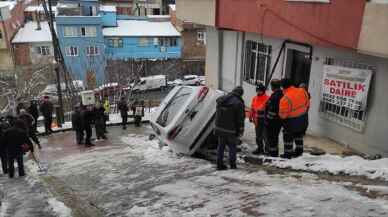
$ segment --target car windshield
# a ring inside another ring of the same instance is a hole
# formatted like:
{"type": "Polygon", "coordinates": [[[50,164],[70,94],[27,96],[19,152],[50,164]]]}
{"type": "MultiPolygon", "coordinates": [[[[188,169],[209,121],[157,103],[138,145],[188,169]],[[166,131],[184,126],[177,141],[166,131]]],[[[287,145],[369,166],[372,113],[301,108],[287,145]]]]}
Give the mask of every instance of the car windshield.
{"type": "Polygon", "coordinates": [[[193,92],[192,88],[184,87],[179,90],[169,102],[162,112],[161,113],[157,120],[158,124],[164,127],[171,123],[172,120],[179,110],[183,104],[185,104],[189,98],[188,96],[193,92]]]}

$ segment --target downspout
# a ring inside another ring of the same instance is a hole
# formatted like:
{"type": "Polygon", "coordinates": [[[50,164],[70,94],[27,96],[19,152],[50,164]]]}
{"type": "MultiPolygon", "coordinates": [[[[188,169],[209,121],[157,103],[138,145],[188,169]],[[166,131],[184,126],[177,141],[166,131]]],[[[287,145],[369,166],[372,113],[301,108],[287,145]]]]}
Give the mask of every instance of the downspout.
{"type": "Polygon", "coordinates": [[[246,33],[244,32],[242,32],[242,38],[241,45],[242,43],[241,52],[241,56],[240,73],[240,80],[239,85],[242,86],[243,84],[243,80],[244,68],[244,64],[245,58],[244,60],[245,52],[245,43],[246,33]]]}
{"type": "Polygon", "coordinates": [[[222,90],[223,89],[222,80],[222,74],[223,56],[223,30],[217,30],[218,32],[218,89],[222,90]]]}
{"type": "Polygon", "coordinates": [[[239,46],[239,42],[240,32],[237,32],[236,43],[236,47],[235,60],[234,75],[234,87],[238,86],[236,85],[237,83],[237,68],[238,58],[239,46]]]}

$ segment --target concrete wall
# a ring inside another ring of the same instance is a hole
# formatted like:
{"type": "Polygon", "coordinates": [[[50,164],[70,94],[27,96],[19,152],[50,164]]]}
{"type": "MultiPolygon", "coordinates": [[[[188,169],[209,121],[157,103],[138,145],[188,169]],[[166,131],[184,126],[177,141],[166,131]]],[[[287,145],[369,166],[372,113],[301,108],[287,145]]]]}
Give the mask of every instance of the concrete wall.
{"type": "Polygon", "coordinates": [[[221,35],[220,37],[221,32],[216,29],[212,27],[207,27],[206,30],[207,50],[206,55],[205,72],[206,82],[207,86],[208,86],[214,89],[218,89],[219,87],[219,74],[222,63],[219,63],[219,57],[220,53],[219,48],[219,42],[221,35]]]}
{"type": "Polygon", "coordinates": [[[184,21],[188,21],[199,24],[210,26],[215,26],[216,3],[216,0],[176,0],[176,4],[177,16],[180,19],[184,21]]]}
{"type": "MultiPolygon", "coordinates": [[[[388,61],[387,59],[360,54],[349,50],[341,50],[314,46],[313,60],[311,69],[309,90],[312,97],[310,113],[310,120],[309,133],[314,135],[326,137],[366,153],[373,154],[381,154],[388,157],[388,139],[387,135],[388,129],[388,100],[386,96],[388,77],[388,61]],[[376,68],[369,92],[366,127],[364,132],[360,133],[327,120],[321,117],[319,113],[319,105],[324,61],[326,57],[343,60],[348,60],[365,64],[372,66],[376,68]]],[[[243,40],[238,40],[238,34],[234,32],[224,31],[223,37],[222,72],[222,86],[224,90],[230,90],[234,83],[240,83],[237,81],[233,82],[235,74],[231,70],[235,64],[240,67],[242,55],[238,55],[239,60],[236,59],[234,54],[242,52],[236,47],[236,40],[240,42],[240,48],[243,44],[243,40]]],[[[272,51],[271,65],[273,66],[280,49],[283,39],[268,38],[264,38],[264,43],[272,46],[272,51]]],[[[242,81],[245,92],[244,99],[248,107],[251,99],[255,94],[255,86],[242,81]]],[[[208,30],[209,39],[212,43],[208,47],[208,53],[217,53],[214,51],[220,49],[213,44],[217,44],[215,34],[216,30],[208,30]]],[[[281,78],[284,73],[284,66],[286,58],[283,54],[280,59],[279,64],[275,71],[273,78],[281,78]]],[[[215,55],[208,56],[207,61],[207,68],[217,69],[215,55]]],[[[245,40],[251,40],[262,41],[258,34],[251,33],[246,33],[245,40]]],[[[214,82],[212,79],[216,78],[216,74],[211,71],[207,71],[207,78],[210,78],[210,82],[214,82]]],[[[303,50],[305,47],[290,45],[290,48],[303,50]]],[[[242,68],[237,66],[235,72],[242,75],[242,68]]]]}
{"type": "Polygon", "coordinates": [[[105,37],[106,53],[108,59],[131,59],[129,58],[139,59],[143,58],[150,59],[156,59],[177,58],[181,58],[181,39],[177,37],[177,46],[171,47],[166,47],[166,51],[164,52],[161,51],[161,45],[154,45],[154,38],[149,36],[148,40],[148,44],[145,46],[139,46],[139,42],[140,38],[134,37],[120,37],[123,41],[123,48],[117,48],[109,47],[109,38],[119,38],[117,37],[105,37]]]}
{"type": "Polygon", "coordinates": [[[358,49],[362,52],[367,53],[373,54],[385,57],[388,57],[388,45],[387,41],[388,29],[388,4],[367,3],[365,9],[358,49]]]}

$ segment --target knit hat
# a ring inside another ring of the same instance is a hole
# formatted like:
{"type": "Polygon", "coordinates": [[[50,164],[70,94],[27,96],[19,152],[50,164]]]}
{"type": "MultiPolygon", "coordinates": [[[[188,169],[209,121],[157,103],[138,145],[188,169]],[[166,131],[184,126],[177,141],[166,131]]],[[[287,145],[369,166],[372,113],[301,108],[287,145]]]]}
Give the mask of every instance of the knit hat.
{"type": "Polygon", "coordinates": [[[243,96],[244,92],[243,88],[240,86],[235,87],[232,91],[232,93],[233,93],[239,96],[243,96]]]}

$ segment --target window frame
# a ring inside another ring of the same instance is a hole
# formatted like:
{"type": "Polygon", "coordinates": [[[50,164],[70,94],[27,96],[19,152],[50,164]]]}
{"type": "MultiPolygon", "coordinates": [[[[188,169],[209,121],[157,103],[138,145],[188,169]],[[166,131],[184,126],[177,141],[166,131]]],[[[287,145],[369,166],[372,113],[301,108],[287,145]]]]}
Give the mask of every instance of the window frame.
{"type": "Polygon", "coordinates": [[[64,26],[63,32],[63,36],[66,37],[79,37],[79,32],[77,27],[73,26],[64,26]],[[67,34],[67,33],[71,33],[72,34],[67,34]]]}
{"type": "Polygon", "coordinates": [[[124,46],[123,39],[121,38],[112,38],[108,39],[108,46],[111,48],[123,48],[124,46]]]}
{"type": "Polygon", "coordinates": [[[51,54],[51,50],[49,46],[41,45],[43,46],[37,46],[36,48],[39,55],[44,56],[49,56],[51,54]]]}
{"type": "Polygon", "coordinates": [[[197,40],[199,43],[206,44],[206,31],[200,30],[198,31],[197,32],[197,40]]]}
{"type": "Polygon", "coordinates": [[[140,47],[145,47],[149,46],[150,42],[149,44],[150,41],[148,37],[140,37],[138,38],[138,42],[137,46],[140,47]]]}
{"type": "Polygon", "coordinates": [[[100,55],[99,48],[98,46],[87,46],[86,49],[86,55],[89,56],[96,56],[100,55]],[[94,52],[91,52],[92,51],[94,52]]]}
{"type": "Polygon", "coordinates": [[[82,26],[80,29],[80,36],[83,37],[96,37],[97,35],[97,28],[94,26],[82,26]]]}
{"type": "Polygon", "coordinates": [[[271,64],[271,60],[272,46],[259,42],[252,40],[245,40],[245,49],[243,65],[244,71],[244,75],[243,77],[245,82],[255,85],[260,82],[264,84],[267,82],[267,78],[270,71],[271,64]],[[259,72],[260,69],[259,60],[264,57],[264,71],[262,72],[259,72]],[[261,73],[264,75],[261,76],[261,73]],[[263,77],[262,79],[259,78],[263,77]]]}
{"type": "Polygon", "coordinates": [[[69,46],[67,47],[66,48],[66,56],[75,57],[79,56],[79,48],[76,46],[69,46]]]}

